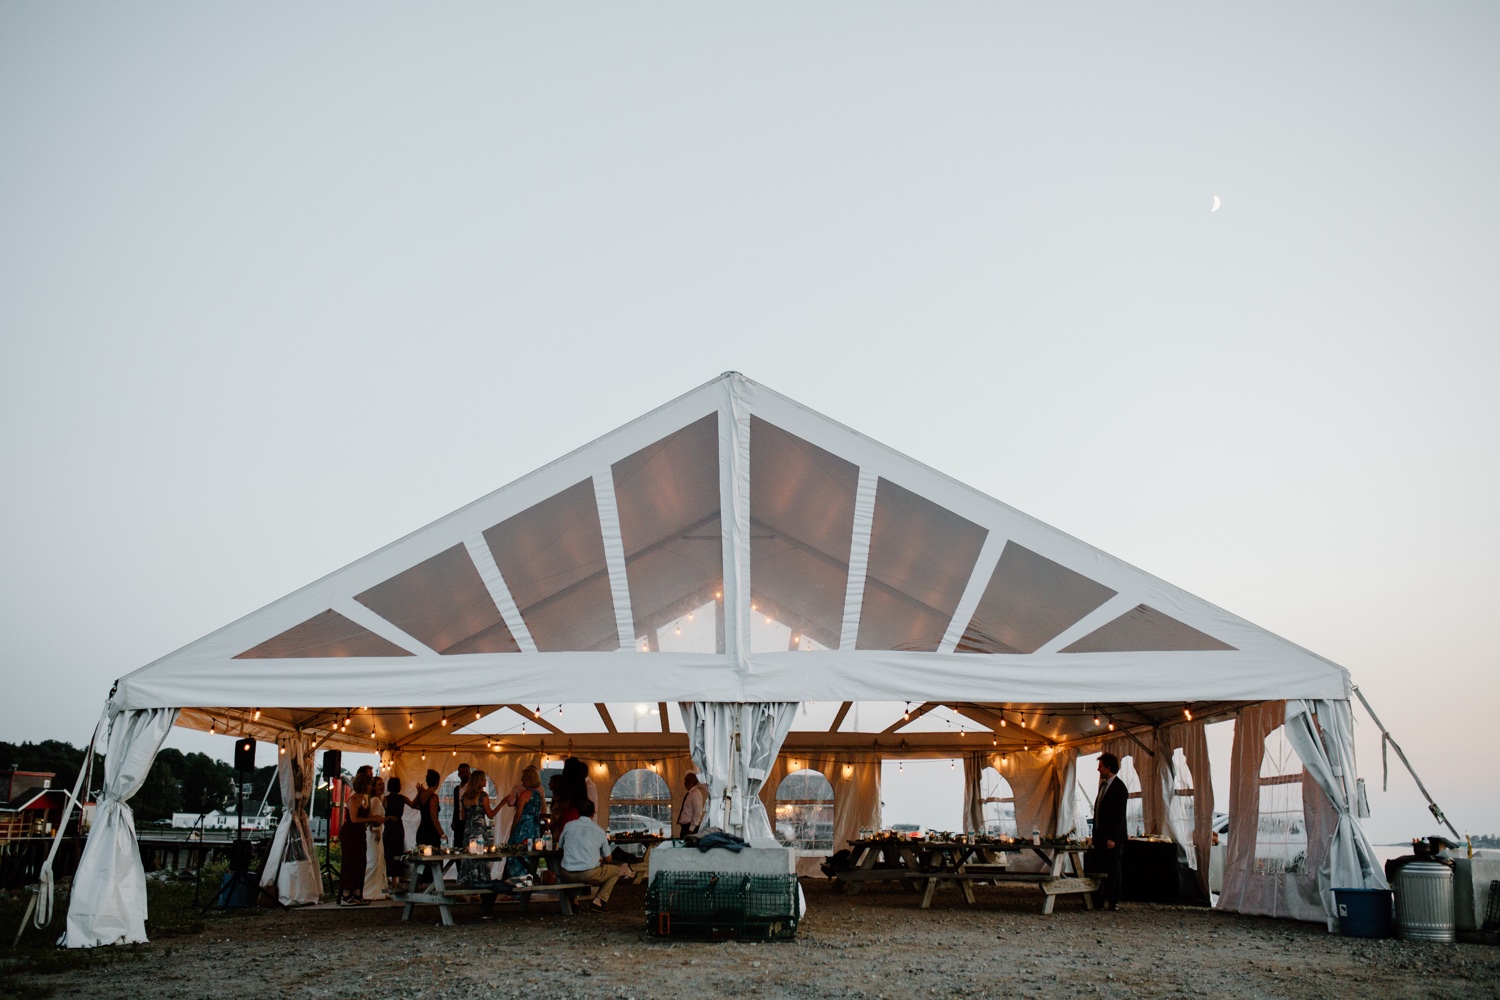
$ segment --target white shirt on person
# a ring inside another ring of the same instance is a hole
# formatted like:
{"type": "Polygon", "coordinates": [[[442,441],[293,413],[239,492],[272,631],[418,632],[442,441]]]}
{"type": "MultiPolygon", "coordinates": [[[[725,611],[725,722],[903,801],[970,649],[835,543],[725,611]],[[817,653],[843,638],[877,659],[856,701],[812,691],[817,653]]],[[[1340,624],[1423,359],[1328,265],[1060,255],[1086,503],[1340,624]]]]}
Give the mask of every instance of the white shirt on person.
{"type": "Polygon", "coordinates": [[[707,788],[700,782],[686,793],[677,818],[678,826],[685,826],[692,830],[696,830],[703,820],[707,796],[707,788]]]}
{"type": "Polygon", "coordinates": [[[561,866],[564,870],[577,872],[592,870],[610,856],[611,852],[606,832],[592,819],[581,817],[568,823],[561,833],[561,847],[562,851],[561,866]]]}

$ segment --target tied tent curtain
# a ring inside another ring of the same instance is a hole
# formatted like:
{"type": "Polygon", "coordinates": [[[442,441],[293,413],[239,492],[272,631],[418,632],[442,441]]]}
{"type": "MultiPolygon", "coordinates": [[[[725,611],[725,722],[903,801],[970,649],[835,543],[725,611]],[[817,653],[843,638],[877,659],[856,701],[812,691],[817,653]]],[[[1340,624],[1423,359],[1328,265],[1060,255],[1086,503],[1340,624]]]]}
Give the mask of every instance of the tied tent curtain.
{"type": "Polygon", "coordinates": [[[323,891],[321,873],[316,860],[309,818],[309,809],[315,784],[314,751],[311,740],[299,733],[279,740],[278,779],[284,811],[273,839],[260,885],[268,888],[275,887],[277,897],[283,905],[306,905],[318,903],[323,891]]]}
{"type": "Polygon", "coordinates": [[[1337,912],[1333,892],[1334,888],[1389,888],[1369,840],[1354,814],[1358,802],[1353,751],[1352,713],[1349,701],[1293,700],[1286,703],[1285,735],[1314,781],[1323,790],[1337,818],[1330,840],[1326,862],[1318,869],[1318,888],[1328,915],[1328,930],[1337,930],[1337,912]]]}
{"type": "Polygon", "coordinates": [[[153,708],[111,713],[104,768],[105,779],[93,826],[74,878],[63,944],[72,949],[119,943],[145,943],[147,910],[145,876],[134,826],[133,811],[127,802],[144,784],[154,757],[178,716],[179,708],[153,708]]]}
{"type": "Polygon", "coordinates": [[[773,839],[773,830],[759,796],[799,708],[796,702],[755,703],[685,702],[680,705],[688,733],[692,758],[710,785],[705,830],[716,827],[750,841],[773,839]]]}

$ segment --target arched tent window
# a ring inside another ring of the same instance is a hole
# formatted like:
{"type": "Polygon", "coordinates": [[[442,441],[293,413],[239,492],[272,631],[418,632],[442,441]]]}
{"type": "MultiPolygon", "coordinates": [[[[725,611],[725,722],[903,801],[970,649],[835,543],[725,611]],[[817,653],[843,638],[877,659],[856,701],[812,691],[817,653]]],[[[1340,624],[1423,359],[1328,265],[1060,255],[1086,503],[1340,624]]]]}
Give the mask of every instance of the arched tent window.
{"type": "Polygon", "coordinates": [[[1017,836],[1014,793],[1006,779],[993,767],[985,767],[981,773],[980,786],[984,821],[983,832],[993,836],[1017,836]]]}
{"type": "Polygon", "coordinates": [[[1256,837],[1255,871],[1266,874],[1298,873],[1305,869],[1307,838],[1303,804],[1302,762],[1284,736],[1284,728],[1278,727],[1266,737],[1259,779],[1259,819],[1256,837]]]}
{"type": "Polygon", "coordinates": [[[638,768],[627,772],[615,780],[610,793],[609,832],[631,832],[670,835],[672,804],[670,787],[659,774],[649,768],[638,768]]]}
{"type": "Polygon", "coordinates": [[[833,816],[834,796],[831,784],[823,774],[810,768],[789,773],[778,785],[776,796],[775,834],[778,840],[785,845],[812,852],[831,850],[833,845],[833,816]]]}

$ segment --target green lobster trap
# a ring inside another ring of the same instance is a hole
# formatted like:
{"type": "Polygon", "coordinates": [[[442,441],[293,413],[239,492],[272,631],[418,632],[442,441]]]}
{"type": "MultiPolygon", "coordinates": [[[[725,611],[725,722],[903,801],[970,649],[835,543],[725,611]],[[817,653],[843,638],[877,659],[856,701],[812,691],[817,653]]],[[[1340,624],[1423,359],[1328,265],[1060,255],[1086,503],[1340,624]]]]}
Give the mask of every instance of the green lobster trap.
{"type": "Polygon", "coordinates": [[[658,936],[687,936],[720,939],[790,939],[795,935],[799,919],[799,890],[797,876],[738,873],[662,871],[654,875],[648,888],[646,905],[649,933],[658,936]]]}

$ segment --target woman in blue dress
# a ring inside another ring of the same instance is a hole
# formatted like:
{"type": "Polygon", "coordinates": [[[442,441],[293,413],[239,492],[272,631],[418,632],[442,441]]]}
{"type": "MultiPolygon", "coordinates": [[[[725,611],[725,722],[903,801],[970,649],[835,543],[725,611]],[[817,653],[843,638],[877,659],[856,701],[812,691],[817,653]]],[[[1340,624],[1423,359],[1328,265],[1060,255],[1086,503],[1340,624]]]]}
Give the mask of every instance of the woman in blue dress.
{"type": "MultiPolygon", "coordinates": [[[[500,804],[513,807],[515,813],[507,843],[513,845],[533,843],[543,836],[543,818],[545,811],[545,801],[541,788],[540,774],[536,766],[529,766],[523,770],[520,783],[516,785],[500,804]]],[[[512,878],[530,874],[529,870],[520,857],[509,857],[506,863],[505,877],[512,878]]]]}

